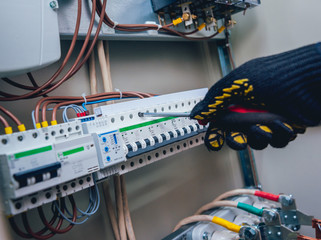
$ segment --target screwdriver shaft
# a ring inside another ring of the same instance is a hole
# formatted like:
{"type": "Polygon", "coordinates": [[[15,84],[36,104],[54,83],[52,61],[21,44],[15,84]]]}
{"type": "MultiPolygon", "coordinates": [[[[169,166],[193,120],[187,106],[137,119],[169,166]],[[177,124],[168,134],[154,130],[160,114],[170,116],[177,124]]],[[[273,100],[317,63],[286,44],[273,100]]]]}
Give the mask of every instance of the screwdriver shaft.
{"type": "Polygon", "coordinates": [[[190,113],[178,112],[166,112],[156,113],[146,112],[142,113],[144,112],[140,112],[137,114],[141,117],[189,117],[190,115],[190,113]]]}

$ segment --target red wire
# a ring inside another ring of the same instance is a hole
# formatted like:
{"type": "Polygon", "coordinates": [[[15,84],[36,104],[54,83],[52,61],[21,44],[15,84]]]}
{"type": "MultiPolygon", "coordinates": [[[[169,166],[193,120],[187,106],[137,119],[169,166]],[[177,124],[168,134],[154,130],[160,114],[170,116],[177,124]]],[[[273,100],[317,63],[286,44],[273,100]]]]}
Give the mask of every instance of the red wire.
{"type": "MultiPolygon", "coordinates": [[[[52,227],[58,217],[58,213],[57,209],[55,210],[54,215],[49,222],[47,220],[44,214],[42,207],[38,207],[38,212],[43,223],[44,223],[45,227],[39,231],[34,233],[30,226],[27,215],[25,212],[21,214],[24,227],[27,232],[27,233],[24,232],[19,229],[15,222],[13,217],[8,219],[12,228],[15,232],[18,235],[24,238],[34,238],[40,240],[45,240],[50,238],[56,234],[60,234],[68,232],[75,225],[71,224],[69,226],[64,229],[60,229],[63,223],[63,219],[60,215],[60,218],[58,222],[56,227],[52,227]],[[42,235],[50,229],[51,233],[44,235],[42,235]]],[[[75,202],[73,196],[68,196],[68,197],[73,209],[73,216],[72,221],[76,221],[77,219],[77,210],[75,202]]],[[[65,199],[61,197],[60,202],[60,208],[63,213],[66,206],[65,203],[65,199]]]]}
{"type": "Polygon", "coordinates": [[[270,200],[277,202],[278,202],[280,195],[277,195],[261,191],[255,191],[254,195],[260,197],[270,200]]]}
{"type": "MultiPolygon", "coordinates": [[[[12,218],[9,218],[9,222],[12,228],[16,234],[24,238],[31,238],[34,237],[30,234],[22,232],[17,226],[14,220],[14,217],[10,217],[12,218]]],[[[49,223],[50,225],[54,224],[58,216],[58,212],[59,211],[55,210],[54,214],[49,223]]],[[[36,233],[37,235],[41,235],[45,233],[48,229],[49,228],[45,227],[36,233]]]]}
{"type": "MultiPolygon", "coordinates": [[[[48,229],[55,233],[62,234],[67,232],[75,225],[71,224],[69,226],[62,230],[56,227],[57,228],[53,228],[52,224],[48,223],[48,222],[43,212],[42,208],[38,208],[38,212],[43,223],[48,229]]],[[[68,196],[73,208],[73,216],[72,221],[76,221],[77,219],[77,210],[75,202],[72,196],[68,196]]],[[[61,198],[61,210],[64,214],[65,202],[64,198],[61,198]]],[[[61,219],[63,219],[62,216],[61,219]]]]}
{"type": "Polygon", "coordinates": [[[23,213],[22,214],[22,219],[25,230],[34,238],[40,240],[45,240],[50,238],[56,234],[54,233],[50,233],[46,235],[41,235],[33,232],[31,228],[30,227],[26,212],[25,212],[23,213]]]}

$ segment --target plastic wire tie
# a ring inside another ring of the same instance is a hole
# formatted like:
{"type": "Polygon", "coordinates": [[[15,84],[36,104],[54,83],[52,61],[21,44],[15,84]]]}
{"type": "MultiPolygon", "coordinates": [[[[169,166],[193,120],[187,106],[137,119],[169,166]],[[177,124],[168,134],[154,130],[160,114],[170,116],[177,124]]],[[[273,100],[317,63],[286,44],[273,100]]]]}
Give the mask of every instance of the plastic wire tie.
{"type": "Polygon", "coordinates": [[[82,96],[84,100],[84,104],[87,105],[86,93],[85,95],[85,93],[81,93],[83,94],[80,96],[82,96]]]}
{"type": "Polygon", "coordinates": [[[115,29],[119,23],[115,21],[114,20],[114,24],[112,28],[115,29]]]}
{"type": "Polygon", "coordinates": [[[115,87],[115,91],[120,93],[120,95],[119,99],[122,99],[123,94],[122,93],[120,89],[116,88],[115,87]]]}

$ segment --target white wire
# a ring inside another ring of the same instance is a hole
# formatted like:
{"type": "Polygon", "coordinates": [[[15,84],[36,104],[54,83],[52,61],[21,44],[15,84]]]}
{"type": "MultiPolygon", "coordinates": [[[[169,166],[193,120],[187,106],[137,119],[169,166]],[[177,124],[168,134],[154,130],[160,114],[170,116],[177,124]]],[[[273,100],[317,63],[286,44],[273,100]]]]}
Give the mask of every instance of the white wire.
{"type": "Polygon", "coordinates": [[[67,111],[70,107],[72,109],[77,113],[81,113],[85,111],[84,108],[74,104],[70,104],[72,105],[65,106],[64,109],[62,117],[63,115],[63,121],[65,122],[69,122],[69,119],[67,115],[67,111]]]}

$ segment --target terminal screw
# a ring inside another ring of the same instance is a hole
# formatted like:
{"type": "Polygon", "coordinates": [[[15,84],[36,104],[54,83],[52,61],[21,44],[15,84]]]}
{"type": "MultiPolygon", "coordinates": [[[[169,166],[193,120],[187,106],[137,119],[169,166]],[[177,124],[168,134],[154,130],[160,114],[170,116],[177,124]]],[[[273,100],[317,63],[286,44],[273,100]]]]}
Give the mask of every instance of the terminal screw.
{"type": "Polygon", "coordinates": [[[191,15],[187,12],[183,13],[182,17],[184,21],[186,21],[190,20],[191,15]]]}
{"type": "Polygon", "coordinates": [[[209,240],[209,233],[208,232],[204,232],[202,238],[204,240],[209,240]]]}
{"type": "Polygon", "coordinates": [[[264,211],[263,213],[263,217],[266,222],[274,222],[272,221],[276,220],[277,216],[275,212],[271,211],[264,211]]]}
{"type": "Polygon", "coordinates": [[[257,233],[254,229],[250,228],[246,228],[244,232],[244,236],[246,240],[248,240],[255,239],[257,235],[257,233]]]}
{"type": "Polygon", "coordinates": [[[279,201],[283,206],[290,206],[294,203],[294,199],[292,195],[281,195],[279,201]]]}

